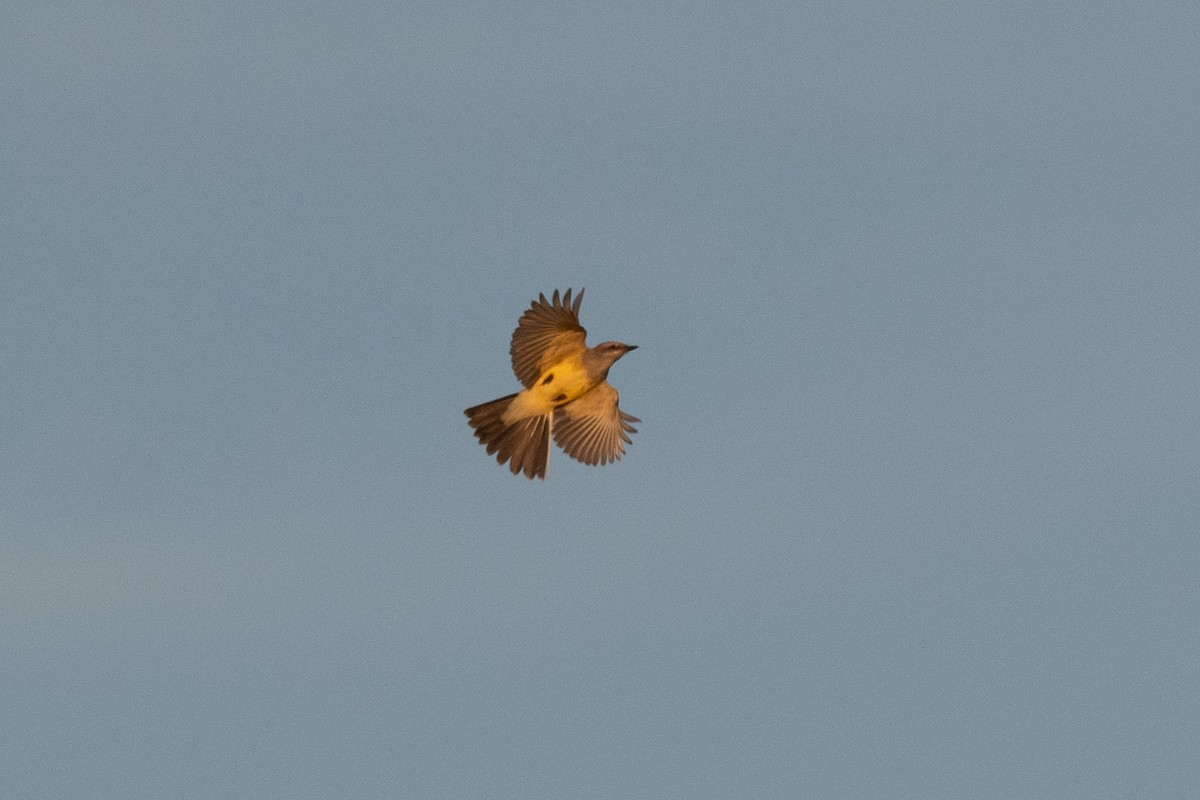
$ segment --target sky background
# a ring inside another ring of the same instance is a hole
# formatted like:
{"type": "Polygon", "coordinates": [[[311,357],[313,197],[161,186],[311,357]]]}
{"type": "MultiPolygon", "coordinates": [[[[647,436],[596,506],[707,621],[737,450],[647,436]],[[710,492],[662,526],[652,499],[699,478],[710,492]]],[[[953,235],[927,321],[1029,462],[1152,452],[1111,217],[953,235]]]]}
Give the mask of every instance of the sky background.
{"type": "Polygon", "coordinates": [[[8,2],[0,27],[0,795],[15,798],[1192,798],[1200,781],[1200,157],[1200,14],[1195,3],[559,3],[8,2]],[[609,376],[640,427],[622,462],[590,469],[554,451],[545,483],[512,477],[474,441],[461,409],[516,390],[507,349],[518,316],[541,291],[586,287],[581,316],[590,338],[640,344],[609,376]]]}

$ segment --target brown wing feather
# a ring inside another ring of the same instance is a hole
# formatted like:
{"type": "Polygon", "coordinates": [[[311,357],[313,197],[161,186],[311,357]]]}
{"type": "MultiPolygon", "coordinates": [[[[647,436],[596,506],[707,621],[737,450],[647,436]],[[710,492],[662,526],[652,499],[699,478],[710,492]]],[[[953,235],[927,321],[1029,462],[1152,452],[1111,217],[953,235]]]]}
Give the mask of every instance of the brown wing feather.
{"type": "Polygon", "coordinates": [[[608,382],[602,382],[576,400],[556,410],[552,430],[555,442],[572,458],[590,465],[603,464],[618,460],[625,451],[624,445],[632,442],[628,434],[637,432],[630,423],[641,421],[618,409],[619,395],[608,382]]]}
{"type": "Polygon", "coordinates": [[[563,296],[556,289],[550,301],[542,293],[522,315],[513,334],[510,349],[514,373],[523,386],[530,387],[546,369],[568,357],[580,354],[585,350],[586,331],[579,323],[578,314],[583,294],[581,289],[572,303],[572,290],[568,289],[563,296]]]}

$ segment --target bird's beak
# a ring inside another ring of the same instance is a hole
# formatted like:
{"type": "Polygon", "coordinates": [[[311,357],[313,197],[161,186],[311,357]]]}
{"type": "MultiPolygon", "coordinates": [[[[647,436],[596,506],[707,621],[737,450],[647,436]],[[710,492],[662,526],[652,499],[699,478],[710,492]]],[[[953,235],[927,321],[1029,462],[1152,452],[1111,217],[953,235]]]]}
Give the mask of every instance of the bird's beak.
{"type": "Polygon", "coordinates": [[[624,345],[625,349],[626,352],[634,350],[638,348],[638,346],[636,345],[624,345]]]}

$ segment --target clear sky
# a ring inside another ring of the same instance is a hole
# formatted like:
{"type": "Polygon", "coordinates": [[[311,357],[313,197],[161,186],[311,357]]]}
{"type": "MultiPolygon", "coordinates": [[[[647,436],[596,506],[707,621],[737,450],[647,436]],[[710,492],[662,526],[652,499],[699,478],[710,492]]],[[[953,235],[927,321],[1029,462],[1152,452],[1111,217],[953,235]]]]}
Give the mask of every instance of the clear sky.
{"type": "Polygon", "coordinates": [[[1194,2],[1088,3],[269,3],[9,2],[0,26],[0,795],[15,798],[1191,798],[1200,784],[1200,89],[1200,15],[1194,2]],[[621,463],[590,469],[554,451],[544,484],[509,475],[472,438],[461,409],[515,390],[507,343],[519,314],[540,291],[587,287],[581,315],[592,343],[613,338],[639,345],[609,375],[640,429],[621,463]]]}

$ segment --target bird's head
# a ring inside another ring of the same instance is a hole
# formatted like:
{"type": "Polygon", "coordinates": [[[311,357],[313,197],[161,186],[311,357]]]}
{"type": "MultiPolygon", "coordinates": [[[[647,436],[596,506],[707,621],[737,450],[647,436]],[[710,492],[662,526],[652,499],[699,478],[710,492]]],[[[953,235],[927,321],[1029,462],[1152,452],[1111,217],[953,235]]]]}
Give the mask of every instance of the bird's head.
{"type": "Polygon", "coordinates": [[[606,374],[609,367],[628,352],[634,350],[638,346],[612,341],[606,341],[591,348],[584,354],[585,362],[590,362],[587,366],[596,368],[606,374]]]}

